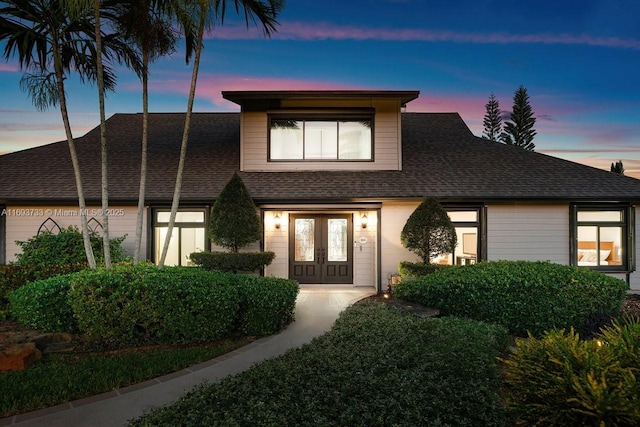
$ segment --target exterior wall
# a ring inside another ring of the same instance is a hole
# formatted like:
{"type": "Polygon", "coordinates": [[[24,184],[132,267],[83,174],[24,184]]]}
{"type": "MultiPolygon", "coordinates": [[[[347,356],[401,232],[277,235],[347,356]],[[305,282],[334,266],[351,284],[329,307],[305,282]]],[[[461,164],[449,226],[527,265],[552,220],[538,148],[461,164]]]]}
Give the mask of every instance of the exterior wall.
{"type": "Polygon", "coordinates": [[[636,258],[636,271],[629,274],[630,290],[636,293],[640,293],[640,270],[639,272],[640,266],[639,259],[638,259],[640,252],[640,208],[636,207],[635,210],[635,240],[636,238],[635,246],[636,250],[635,254],[636,258]]]}
{"type": "MultiPolygon", "coordinates": [[[[16,261],[15,254],[21,252],[20,248],[14,241],[24,241],[36,235],[41,224],[50,217],[63,229],[73,225],[81,229],[78,206],[7,206],[6,227],[6,262],[16,261]]],[[[109,208],[115,213],[109,219],[110,236],[115,237],[127,235],[122,247],[132,256],[135,242],[135,229],[137,214],[137,207],[133,206],[113,206],[109,208]]],[[[142,253],[146,253],[146,235],[147,229],[146,225],[147,215],[146,213],[143,224],[142,253]]],[[[88,219],[95,217],[98,221],[102,222],[100,215],[91,215],[92,211],[99,212],[100,207],[92,206],[87,208],[89,214],[88,219]]]]}
{"type": "MultiPolygon", "coordinates": [[[[241,123],[241,161],[240,170],[245,171],[261,171],[336,170],[401,170],[401,159],[400,122],[401,118],[399,101],[389,100],[374,100],[373,102],[359,103],[338,103],[330,106],[323,102],[321,107],[375,107],[376,112],[374,122],[374,162],[342,162],[338,161],[322,162],[268,162],[268,129],[267,112],[243,112],[241,123]]],[[[301,105],[297,103],[296,108],[318,106],[318,104],[301,105]]]]}
{"type": "Polygon", "coordinates": [[[419,204],[417,201],[413,203],[384,203],[381,212],[381,241],[380,245],[381,257],[381,263],[382,287],[386,287],[386,280],[389,274],[397,274],[399,262],[406,261],[419,262],[420,258],[415,254],[402,246],[400,240],[400,236],[403,228],[407,220],[419,204]]]}
{"type": "Polygon", "coordinates": [[[289,246],[288,242],[289,222],[289,214],[286,212],[279,212],[281,218],[280,223],[280,229],[276,229],[274,220],[275,212],[271,211],[267,211],[264,215],[264,231],[265,239],[264,246],[266,251],[273,251],[276,255],[272,264],[266,267],[264,272],[265,276],[272,276],[282,278],[288,278],[289,274],[289,246]]]}
{"type": "Polygon", "coordinates": [[[569,264],[569,231],[570,225],[568,204],[560,205],[487,205],[487,260],[514,260],[547,261],[563,264],[569,264]]]}

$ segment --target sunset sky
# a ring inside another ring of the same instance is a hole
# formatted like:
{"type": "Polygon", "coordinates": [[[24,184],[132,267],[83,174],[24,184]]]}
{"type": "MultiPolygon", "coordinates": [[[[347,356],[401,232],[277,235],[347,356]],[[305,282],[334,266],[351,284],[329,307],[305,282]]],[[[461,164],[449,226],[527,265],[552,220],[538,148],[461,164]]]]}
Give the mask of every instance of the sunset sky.
{"type": "MultiPolygon", "coordinates": [[[[640,3],[636,0],[514,0],[486,1],[370,0],[326,1],[289,0],[279,19],[278,33],[265,40],[259,30],[246,29],[243,22],[228,15],[223,26],[213,29],[206,41],[194,111],[238,111],[238,106],[222,99],[221,90],[354,89],[394,90],[420,90],[420,97],[408,105],[407,111],[434,112],[459,112],[472,131],[480,137],[487,98],[494,92],[503,111],[511,111],[513,92],[521,85],[526,86],[537,121],[536,151],[609,170],[610,163],[622,159],[627,175],[640,178],[640,3]]],[[[37,112],[18,83],[22,74],[15,59],[0,62],[0,153],[6,153],[65,139],[59,111],[37,112]]],[[[191,70],[184,63],[184,52],[180,47],[176,53],[157,62],[152,66],[150,107],[153,112],[179,112],[185,110],[191,70]]],[[[99,124],[97,90],[70,77],[67,84],[74,136],[80,136],[99,124]]],[[[127,69],[119,69],[117,92],[108,94],[106,114],[141,111],[140,82],[127,69]]]]}

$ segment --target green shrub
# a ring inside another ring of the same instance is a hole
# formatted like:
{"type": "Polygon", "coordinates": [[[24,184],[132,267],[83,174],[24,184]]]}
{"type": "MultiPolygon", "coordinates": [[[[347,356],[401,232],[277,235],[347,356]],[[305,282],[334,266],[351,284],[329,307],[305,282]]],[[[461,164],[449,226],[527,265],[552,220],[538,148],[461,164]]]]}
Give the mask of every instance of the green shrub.
{"type": "Polygon", "coordinates": [[[9,310],[9,301],[8,296],[10,292],[23,286],[28,283],[82,270],[87,266],[83,263],[69,265],[24,265],[26,266],[12,264],[8,265],[0,265],[0,310],[9,310]]]}
{"type": "MultiPolygon", "coordinates": [[[[55,234],[45,231],[25,241],[16,241],[23,252],[16,255],[18,265],[34,265],[41,266],[82,264],[87,262],[82,234],[76,227],[71,226],[55,234]]],[[[123,236],[111,239],[111,258],[114,263],[126,261],[126,252],[121,245],[127,236],[123,236]]],[[[93,232],[90,239],[96,261],[101,263],[104,259],[102,238],[93,232]]]]}
{"type": "Polygon", "coordinates": [[[553,328],[573,328],[584,333],[587,326],[595,317],[605,319],[618,314],[621,309],[621,304],[626,295],[627,283],[593,270],[544,262],[510,261],[497,261],[444,269],[430,275],[400,283],[395,290],[396,296],[411,301],[440,309],[442,315],[462,316],[503,325],[520,336],[526,336],[528,331],[536,337],[553,328]]]}
{"type": "Polygon", "coordinates": [[[275,259],[275,252],[265,251],[267,252],[197,252],[189,255],[189,259],[197,266],[201,266],[208,270],[215,270],[227,272],[252,272],[261,269],[270,264],[275,259]]]}
{"type": "Polygon", "coordinates": [[[161,343],[190,343],[216,339],[232,333],[240,303],[238,290],[232,285],[228,275],[195,268],[176,267],[159,270],[153,265],[137,265],[122,265],[107,269],[84,270],[74,277],[70,294],[70,301],[81,330],[106,345],[115,347],[161,343]]]}
{"type": "Polygon", "coordinates": [[[294,313],[296,300],[299,290],[299,284],[293,280],[269,277],[260,277],[244,275],[236,275],[236,282],[240,290],[241,300],[239,327],[243,334],[260,336],[277,333],[294,319],[294,313]]]}
{"type": "Polygon", "coordinates": [[[445,265],[422,263],[415,263],[407,261],[403,261],[399,263],[398,269],[400,275],[404,278],[414,278],[424,276],[433,273],[442,269],[450,268],[450,265],[445,265]]]}
{"type": "Polygon", "coordinates": [[[628,319],[605,328],[594,340],[582,341],[574,331],[554,330],[547,333],[540,339],[518,339],[511,355],[505,361],[506,396],[508,406],[520,425],[558,425],[625,426],[640,425],[640,351],[640,324],[638,320],[628,319]]]}
{"type": "Polygon", "coordinates": [[[68,298],[70,286],[74,273],[50,278],[34,282],[21,287],[10,294],[9,298],[11,305],[11,313],[22,325],[36,329],[41,329],[47,332],[75,332],[78,328],[68,298]]]}
{"type": "Polygon", "coordinates": [[[448,214],[444,208],[433,198],[427,198],[418,206],[408,219],[400,234],[401,242],[404,247],[415,253],[421,258],[424,263],[429,263],[431,259],[452,252],[456,245],[457,239],[457,234],[448,214]]]}

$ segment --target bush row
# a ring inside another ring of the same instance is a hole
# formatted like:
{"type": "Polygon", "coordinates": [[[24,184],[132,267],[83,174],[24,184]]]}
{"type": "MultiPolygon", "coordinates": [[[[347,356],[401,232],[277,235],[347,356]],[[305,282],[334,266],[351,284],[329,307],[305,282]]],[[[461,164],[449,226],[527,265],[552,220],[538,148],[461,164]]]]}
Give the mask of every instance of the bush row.
{"type": "Polygon", "coordinates": [[[119,265],[109,269],[99,268],[32,283],[13,292],[10,296],[12,312],[23,325],[51,331],[79,330],[106,346],[117,347],[163,343],[191,343],[211,340],[227,336],[239,328],[244,334],[265,335],[277,332],[293,319],[298,282],[285,279],[255,277],[208,271],[198,268],[168,267],[159,271],[154,265],[138,265],[119,265]]]}
{"type": "Polygon", "coordinates": [[[189,258],[195,265],[203,267],[208,270],[215,270],[229,272],[253,272],[261,269],[270,264],[275,259],[275,253],[270,251],[262,252],[208,252],[198,252],[190,254],[189,258]]]}
{"type": "Polygon", "coordinates": [[[407,261],[403,261],[399,263],[399,273],[404,279],[413,278],[424,276],[431,274],[437,271],[451,267],[450,265],[446,265],[423,263],[416,263],[407,261]]]}
{"type": "Polygon", "coordinates": [[[627,284],[623,281],[592,270],[544,262],[510,261],[496,261],[445,269],[414,280],[404,281],[396,286],[395,293],[400,298],[440,309],[442,315],[459,316],[501,324],[520,336],[526,336],[528,331],[536,337],[553,328],[574,328],[583,334],[591,332],[588,328],[598,328],[600,324],[620,312],[622,300],[626,297],[627,284]]]}
{"type": "Polygon", "coordinates": [[[515,348],[504,362],[506,387],[505,392],[508,407],[519,425],[596,426],[636,426],[640,425],[640,345],[640,319],[627,318],[603,329],[593,340],[582,341],[574,331],[552,330],[539,339],[517,339],[515,348]]]}
{"type": "Polygon", "coordinates": [[[6,265],[0,265],[0,311],[7,307],[9,302],[8,297],[10,292],[21,287],[30,282],[79,271],[86,267],[86,262],[66,265],[18,265],[14,264],[6,265]]]}
{"type": "Polygon", "coordinates": [[[507,348],[508,334],[504,327],[461,318],[423,319],[408,315],[386,304],[362,302],[345,310],[329,332],[315,339],[308,345],[290,351],[280,357],[261,363],[242,373],[216,384],[202,386],[189,394],[175,404],[155,411],[132,423],[137,426],[213,425],[226,426],[383,426],[505,426],[505,412],[498,392],[500,381],[497,356],[507,348]]]}

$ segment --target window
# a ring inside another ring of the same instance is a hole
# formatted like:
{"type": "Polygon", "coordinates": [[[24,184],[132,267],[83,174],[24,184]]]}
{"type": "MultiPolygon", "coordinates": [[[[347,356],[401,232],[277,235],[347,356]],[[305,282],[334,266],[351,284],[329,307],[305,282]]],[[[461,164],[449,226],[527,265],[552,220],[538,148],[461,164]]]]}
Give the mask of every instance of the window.
{"type": "MultiPolygon", "coordinates": [[[[170,245],[164,265],[180,265],[184,266],[193,264],[189,259],[189,255],[194,252],[202,251],[207,249],[206,228],[206,213],[205,209],[187,209],[177,212],[175,225],[172,231],[170,245]]],[[[154,230],[153,234],[154,244],[154,260],[157,262],[161,257],[164,242],[167,236],[170,214],[170,210],[156,210],[154,213],[154,230]]]]}
{"type": "Polygon", "coordinates": [[[484,259],[483,256],[484,251],[482,247],[482,229],[481,225],[485,222],[480,220],[484,211],[480,208],[445,208],[456,230],[457,239],[457,243],[453,253],[441,255],[440,257],[431,260],[432,263],[444,265],[460,265],[473,264],[484,259]]]}
{"type": "Polygon", "coordinates": [[[322,116],[298,117],[286,117],[279,115],[270,116],[269,149],[269,161],[292,161],[296,160],[313,161],[373,161],[372,123],[373,124],[372,116],[354,116],[339,118],[322,116]]]}
{"type": "Polygon", "coordinates": [[[613,270],[630,271],[634,264],[633,257],[634,248],[632,235],[634,227],[633,209],[628,206],[579,206],[573,205],[572,220],[574,224],[571,228],[572,232],[571,259],[573,265],[591,267],[604,270],[613,270]]]}

